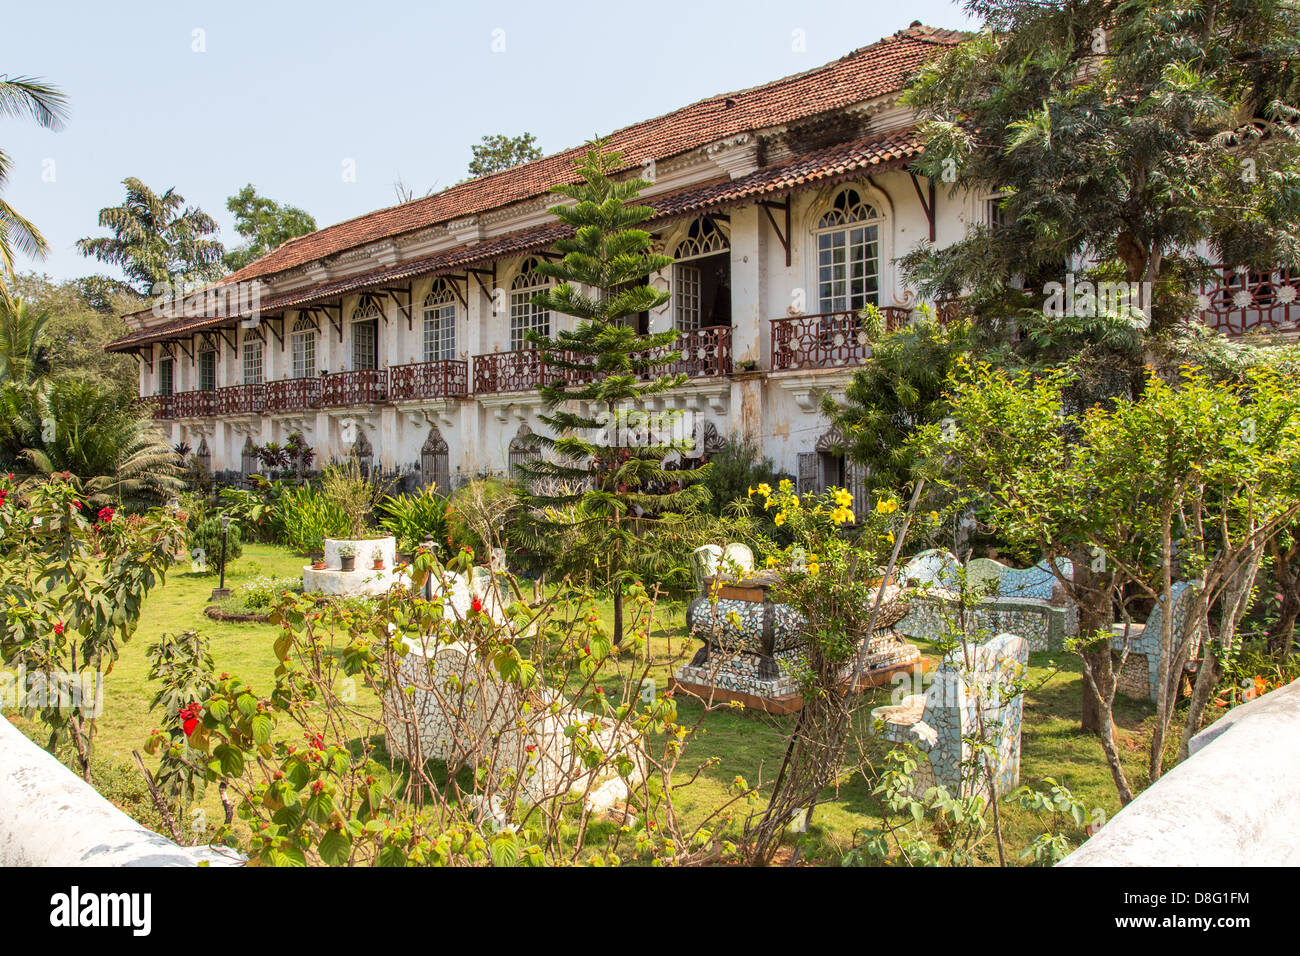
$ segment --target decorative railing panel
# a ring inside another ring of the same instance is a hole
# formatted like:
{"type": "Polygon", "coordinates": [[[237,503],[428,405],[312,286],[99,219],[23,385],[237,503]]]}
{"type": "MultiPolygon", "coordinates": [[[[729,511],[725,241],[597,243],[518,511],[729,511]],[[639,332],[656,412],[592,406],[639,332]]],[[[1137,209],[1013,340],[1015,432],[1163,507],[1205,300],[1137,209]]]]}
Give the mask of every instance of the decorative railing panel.
{"type": "Polygon", "coordinates": [[[150,409],[153,420],[159,420],[170,419],[174,417],[173,399],[172,395],[156,395],[154,396],[142,396],[137,400],[140,405],[150,409]]]}
{"type": "Polygon", "coordinates": [[[259,413],[263,411],[265,406],[266,386],[262,384],[246,384],[220,388],[216,394],[216,404],[217,414],[222,416],[236,414],[259,413]]]}
{"type": "Polygon", "coordinates": [[[361,369],[327,374],[323,378],[320,403],[326,406],[347,406],[367,404],[387,401],[388,395],[388,369],[361,369]]]}
{"type": "Polygon", "coordinates": [[[173,404],[173,417],[180,418],[211,417],[215,415],[216,403],[216,392],[213,388],[205,390],[195,390],[176,393],[172,396],[173,404]]]}
{"type": "Polygon", "coordinates": [[[468,393],[468,363],[464,361],[443,360],[394,366],[389,369],[390,385],[390,398],[394,401],[462,397],[468,393]]]}
{"type": "MultiPolygon", "coordinates": [[[[869,354],[871,333],[865,317],[857,310],[774,319],[770,322],[772,370],[829,368],[860,364],[869,354]]],[[[885,321],[885,331],[892,331],[902,327],[908,320],[911,310],[903,307],[886,307],[880,309],[885,321]]]]}
{"type": "Polygon", "coordinates": [[[681,353],[679,358],[666,367],[645,374],[643,378],[656,378],[663,375],[685,374],[691,378],[729,375],[732,370],[731,342],[733,329],[729,326],[715,326],[681,333],[674,347],[670,348],[664,352],[677,351],[681,353]]]}
{"type": "Polygon", "coordinates": [[[301,377],[270,382],[266,384],[264,410],[268,412],[293,412],[315,407],[321,402],[322,380],[316,377],[301,377]]]}
{"type": "Polygon", "coordinates": [[[542,353],[538,350],[528,349],[474,356],[474,393],[480,394],[531,391],[564,376],[572,385],[591,381],[591,373],[556,368],[548,365],[542,353]]]}
{"type": "Polygon", "coordinates": [[[1198,305],[1204,324],[1227,334],[1239,334],[1259,330],[1294,330],[1300,322],[1300,275],[1296,270],[1282,269],[1263,272],[1217,265],[1214,278],[1203,285],[1198,296],[1198,305]]]}

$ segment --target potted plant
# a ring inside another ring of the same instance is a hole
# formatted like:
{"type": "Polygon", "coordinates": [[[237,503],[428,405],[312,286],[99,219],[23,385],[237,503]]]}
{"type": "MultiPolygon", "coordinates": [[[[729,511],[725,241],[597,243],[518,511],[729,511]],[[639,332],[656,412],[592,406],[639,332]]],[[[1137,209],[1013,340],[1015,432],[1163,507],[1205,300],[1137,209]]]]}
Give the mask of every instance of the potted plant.
{"type": "Polygon", "coordinates": [[[376,547],[371,550],[372,566],[372,570],[384,570],[384,555],[381,547],[376,547]]]}
{"type": "Polygon", "coordinates": [[[326,568],[324,556],[323,538],[317,537],[312,540],[310,545],[309,554],[312,564],[313,570],[322,570],[326,568]]]}
{"type": "Polygon", "coordinates": [[[355,570],[355,563],[357,550],[355,545],[351,543],[340,544],[338,549],[341,565],[341,570],[347,572],[355,570]]]}

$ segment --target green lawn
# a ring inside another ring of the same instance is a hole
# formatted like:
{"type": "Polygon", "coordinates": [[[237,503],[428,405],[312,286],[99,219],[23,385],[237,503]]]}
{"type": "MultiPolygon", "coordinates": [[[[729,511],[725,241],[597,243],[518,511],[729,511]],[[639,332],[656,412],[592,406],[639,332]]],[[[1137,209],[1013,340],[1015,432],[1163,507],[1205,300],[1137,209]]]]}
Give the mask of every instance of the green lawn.
{"type": "MultiPolygon", "coordinates": [[[[129,762],[158,721],[148,708],[154,689],[147,680],[146,648],[162,633],[198,629],[208,636],[218,672],[237,674],[259,690],[271,687],[275,663],[271,648],[278,629],[266,624],[217,623],[202,613],[216,577],[176,569],[148,601],[137,632],[106,681],[104,713],[99,722],[96,756],[113,763],[129,762]]],[[[1034,784],[1049,776],[1068,786],[1090,808],[1100,808],[1108,817],[1118,810],[1118,800],[1097,738],[1078,732],[1081,678],[1076,661],[1060,655],[1061,671],[1054,673],[1048,654],[1031,656],[1032,676],[1050,680],[1026,697],[1022,751],[1022,783],[1034,784]]],[[[781,760],[794,717],[778,718],[756,713],[722,709],[705,716],[681,766],[683,779],[708,756],[720,759],[677,797],[678,809],[695,819],[726,799],[727,787],[738,774],[752,783],[771,780],[781,760]]],[[[855,831],[878,817],[867,782],[854,776],[827,793],[816,809],[803,857],[835,862],[850,845],[855,831]]],[[[227,582],[231,588],[260,575],[297,576],[304,560],[277,546],[250,544],[228,569],[227,582]]],[[[1146,721],[1152,711],[1146,704],[1121,700],[1116,715],[1132,785],[1145,786],[1146,721]]],[[[663,622],[650,641],[657,662],[653,674],[660,690],[666,688],[673,661],[680,661],[684,632],[682,607],[661,608],[663,622]]],[[[1043,829],[1039,819],[1009,801],[1002,818],[1008,846],[1015,854],[1043,829]]],[[[680,720],[691,726],[700,714],[701,705],[690,697],[679,698],[680,720]]],[[[377,701],[371,691],[360,689],[358,705],[377,712],[377,701]]],[[[890,688],[873,691],[871,704],[888,702],[890,688]]],[[[210,814],[218,809],[216,793],[210,792],[205,803],[210,814]]],[[[983,848],[985,859],[994,860],[992,842],[983,848]]],[[[603,607],[607,622],[612,624],[612,607],[603,607]]],[[[38,729],[28,725],[29,732],[39,740],[38,729]]],[[[1067,830],[1077,843],[1082,833],[1067,830]]],[[[922,647],[933,660],[939,655],[922,647]]]]}

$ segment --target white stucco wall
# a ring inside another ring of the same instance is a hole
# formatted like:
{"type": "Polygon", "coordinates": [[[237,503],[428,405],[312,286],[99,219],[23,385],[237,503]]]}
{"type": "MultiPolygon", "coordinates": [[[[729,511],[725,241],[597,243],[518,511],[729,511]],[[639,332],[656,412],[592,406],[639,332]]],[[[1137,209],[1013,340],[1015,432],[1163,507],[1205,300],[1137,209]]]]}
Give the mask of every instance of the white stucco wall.
{"type": "Polygon", "coordinates": [[[205,847],[182,847],[138,824],[0,716],[0,866],[191,867],[204,860],[213,865],[236,865],[239,861],[205,847]]]}
{"type": "Polygon", "coordinates": [[[1196,736],[1190,744],[1191,755],[1143,792],[1060,865],[1075,866],[1300,866],[1300,820],[1294,804],[1300,789],[1300,684],[1299,680],[1234,709],[1196,736]]]}

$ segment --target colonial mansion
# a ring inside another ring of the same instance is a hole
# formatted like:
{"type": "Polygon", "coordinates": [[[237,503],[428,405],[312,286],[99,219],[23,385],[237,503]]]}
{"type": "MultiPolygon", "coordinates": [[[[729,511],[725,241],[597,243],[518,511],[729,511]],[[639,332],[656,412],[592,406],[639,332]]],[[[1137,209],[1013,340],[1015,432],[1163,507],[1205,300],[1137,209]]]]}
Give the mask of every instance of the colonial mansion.
{"type": "MultiPolygon", "coordinates": [[[[220,281],[220,286],[256,290],[255,305],[174,312],[149,308],[127,317],[131,332],[108,347],[139,359],[139,389],[171,443],[187,443],[215,473],[232,478],[260,470],[256,448],[300,434],[322,463],[355,454],[379,468],[447,489],[478,475],[508,472],[530,445],[520,439],[541,428],[539,387],[551,374],[541,356],[525,344],[530,328],[554,335],[568,318],[537,309],[531,298],[547,282],[536,269],[566,232],[546,210],[557,202],[549,188],[572,180],[581,146],[295,238],[220,281]]],[[[962,40],[960,33],[915,25],[826,65],[757,87],[710,98],[611,134],[609,144],[650,183],[641,200],[656,211],[647,227],[674,264],[650,281],[672,295],[666,305],[639,318],[646,331],[678,330],[685,385],[657,399],[658,407],[686,410],[697,438],[694,455],[708,455],[729,437],[752,436],[781,471],[797,476],[802,489],[856,483],[818,406],[823,395],[840,391],[871,348],[860,310],[874,303],[893,325],[909,321],[921,303],[904,284],[895,260],[922,243],[948,244],[991,215],[993,197],[956,192],[911,170],[922,147],[899,94],[912,73],[962,40]]],[[[1233,332],[1300,319],[1289,276],[1225,271],[1222,286],[1202,299],[1207,321],[1233,332]]]]}

